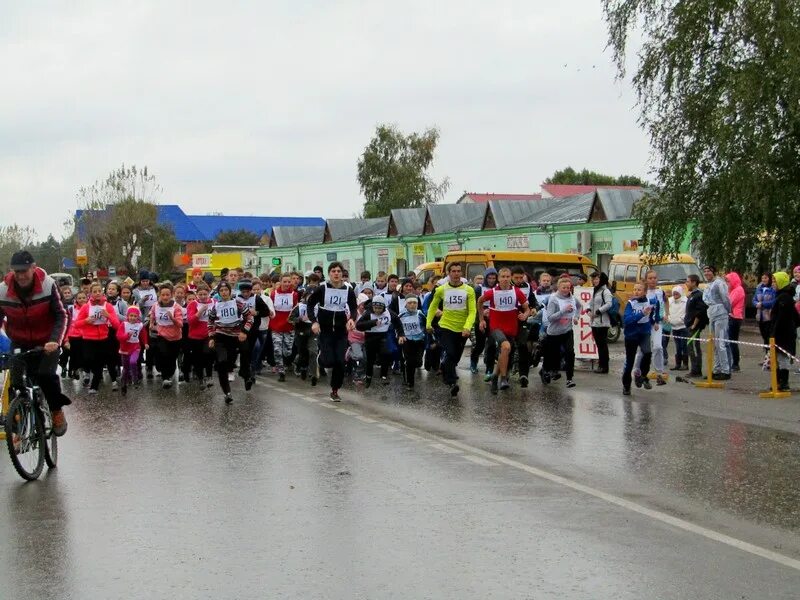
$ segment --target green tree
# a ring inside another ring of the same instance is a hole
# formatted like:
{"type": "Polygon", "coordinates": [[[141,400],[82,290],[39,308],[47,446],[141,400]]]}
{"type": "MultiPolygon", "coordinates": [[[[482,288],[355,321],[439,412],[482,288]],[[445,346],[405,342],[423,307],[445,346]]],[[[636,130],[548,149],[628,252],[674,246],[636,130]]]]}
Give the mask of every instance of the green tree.
{"type": "Polygon", "coordinates": [[[7,226],[0,226],[0,272],[4,274],[8,269],[12,255],[16,252],[23,249],[31,249],[35,243],[35,233],[33,229],[29,227],[24,227],[14,224],[7,226]]]}
{"type": "Polygon", "coordinates": [[[260,236],[244,229],[237,230],[220,231],[215,238],[215,245],[240,246],[256,246],[260,245],[260,236]]]}
{"type": "Polygon", "coordinates": [[[123,267],[133,273],[138,265],[147,265],[151,268],[166,267],[168,272],[172,272],[172,261],[151,265],[153,251],[163,246],[173,247],[172,253],[178,251],[179,245],[172,231],[158,225],[158,210],[156,202],[162,190],[146,167],[140,170],[135,166],[127,167],[123,165],[105,178],[78,190],[78,203],[81,210],[80,216],[76,221],[76,231],[81,242],[86,244],[90,267],[105,268],[110,266],[123,267]]]}
{"type": "Polygon", "coordinates": [[[647,187],[649,184],[638,177],[631,175],[624,175],[617,177],[601,174],[584,168],[581,172],[577,172],[572,167],[568,167],[557,171],[550,177],[545,180],[546,184],[596,185],[612,185],[635,186],[647,187]]]}
{"type": "Polygon", "coordinates": [[[759,256],[770,256],[773,265],[800,259],[800,237],[795,233],[800,217],[800,168],[800,3],[792,0],[604,0],[604,9],[619,77],[624,77],[627,43],[633,32],[643,40],[632,81],[638,98],[642,124],[650,136],[656,162],[658,195],[637,204],[636,213],[643,222],[646,247],[661,254],[677,251],[686,238],[688,225],[692,224],[693,237],[705,259],[721,266],[741,268],[755,262],[759,256]]]}
{"type": "Polygon", "coordinates": [[[443,197],[450,185],[447,177],[437,184],[427,171],[433,162],[439,135],[437,128],[429,128],[421,134],[415,133],[404,135],[396,126],[380,125],[358,162],[357,177],[365,199],[363,214],[365,218],[388,216],[392,209],[420,207],[435,203],[443,197]]]}

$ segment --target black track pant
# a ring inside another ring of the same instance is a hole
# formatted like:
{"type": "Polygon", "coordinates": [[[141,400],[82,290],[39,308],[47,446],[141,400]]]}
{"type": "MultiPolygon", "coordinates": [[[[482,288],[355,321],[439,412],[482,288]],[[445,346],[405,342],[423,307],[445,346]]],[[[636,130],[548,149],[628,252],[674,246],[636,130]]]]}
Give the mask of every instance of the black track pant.
{"type": "MultiPolygon", "coordinates": [[[[40,388],[52,413],[58,411],[65,405],[71,404],[71,400],[61,392],[61,383],[56,373],[59,357],[59,352],[35,354],[27,357],[22,361],[12,361],[10,370],[11,386],[16,389],[22,389],[24,385],[23,376],[26,371],[40,388]]],[[[13,345],[23,352],[32,348],[13,345]]]]}
{"type": "Polygon", "coordinates": [[[319,336],[319,341],[320,361],[323,367],[331,369],[331,387],[334,391],[340,389],[344,380],[345,359],[348,343],[346,332],[342,331],[342,333],[333,333],[321,332],[319,336]]]}
{"type": "Polygon", "coordinates": [[[629,390],[632,379],[632,373],[638,349],[642,351],[642,357],[640,365],[641,377],[646,378],[649,373],[652,358],[651,341],[650,335],[645,335],[641,336],[633,336],[625,338],[625,345],[626,359],[622,379],[623,387],[629,390]]]}
{"type": "Polygon", "coordinates": [[[214,360],[214,351],[208,347],[208,338],[198,339],[193,339],[189,338],[185,340],[184,350],[183,365],[184,380],[189,381],[191,373],[194,373],[197,379],[211,376],[214,360]]]}
{"type": "Polygon", "coordinates": [[[602,370],[609,370],[609,359],[608,334],[609,328],[605,327],[592,327],[593,337],[598,350],[598,368],[602,370]]]}
{"type": "Polygon", "coordinates": [[[94,390],[98,390],[103,378],[103,370],[107,361],[108,344],[107,339],[99,340],[94,340],[84,339],[83,342],[84,367],[92,373],[92,376],[90,388],[94,390]]]}
{"type": "Polygon", "coordinates": [[[440,340],[442,348],[445,353],[445,359],[442,366],[444,383],[451,386],[457,383],[457,379],[456,368],[462,356],[465,345],[468,338],[463,336],[461,332],[456,332],[442,328],[440,331],[440,340]]]}
{"type": "MultiPolygon", "coordinates": [[[[231,393],[230,383],[228,380],[229,373],[233,371],[237,357],[246,347],[247,342],[240,342],[237,337],[219,334],[214,335],[216,359],[216,366],[220,386],[225,394],[231,393]]],[[[249,365],[245,368],[244,361],[240,361],[243,363],[240,370],[240,375],[245,379],[249,378],[249,365]],[[245,375],[242,375],[242,369],[245,369],[245,375]]]]}
{"type": "Polygon", "coordinates": [[[422,359],[425,347],[425,340],[411,340],[407,339],[402,346],[402,350],[405,364],[405,378],[406,382],[413,385],[415,381],[416,370],[422,365],[422,359]]]}
{"type": "Polygon", "coordinates": [[[387,332],[375,333],[366,332],[365,339],[366,368],[365,373],[367,377],[372,378],[374,366],[377,361],[380,366],[380,377],[387,377],[389,368],[392,362],[392,356],[388,347],[387,332]]]}

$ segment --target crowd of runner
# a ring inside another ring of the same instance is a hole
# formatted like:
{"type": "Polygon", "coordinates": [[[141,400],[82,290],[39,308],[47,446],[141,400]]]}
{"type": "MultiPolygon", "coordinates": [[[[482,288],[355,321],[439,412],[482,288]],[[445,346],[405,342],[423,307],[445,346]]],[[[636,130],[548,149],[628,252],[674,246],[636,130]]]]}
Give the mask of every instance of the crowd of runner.
{"type": "MultiPolygon", "coordinates": [[[[237,268],[222,273],[220,280],[195,268],[190,283],[158,282],[158,276],[143,269],[135,280],[101,282],[83,278],[76,293],[65,283],[48,300],[51,313],[65,310],[64,335],[55,334],[62,321],[36,339],[15,340],[19,348],[59,338],[61,377],[82,381],[88,395],[97,394],[107,372],[112,388],[126,395],[130,387],[158,376],[164,389],[179,384],[214,387],[214,374],[227,403],[233,402],[231,384],[238,376],[249,391],[259,375],[271,370],[283,382],[290,373],[315,386],[324,375],[329,378],[331,400],[337,401],[346,377],[367,388],[373,385],[377,367],[380,385],[389,385],[393,377],[414,389],[420,369],[440,376],[452,397],[459,394],[457,366],[471,338],[470,372],[482,375],[493,395],[510,387],[513,372],[521,389],[528,387],[531,368],[537,369],[543,386],[564,378],[566,388],[575,388],[574,328],[582,317],[589,319],[597,351],[596,374],[609,374],[608,330],[615,325],[624,329],[625,359],[622,377],[623,394],[630,395],[632,384],[650,390],[651,368],[656,385],[666,385],[668,341],[674,340],[674,371],[690,370],[689,376],[702,377],[701,335],[711,335],[715,344],[713,378],[723,380],[739,369],[738,338],[746,301],[741,279],[735,272],[720,278],[714,266],[704,266],[705,283],[693,274],[667,294],[658,284],[657,271],[650,271],[621,310],[605,272],[577,275],[543,271],[534,280],[522,266],[490,270],[468,283],[459,263],[448,264],[446,277],[421,283],[412,271],[403,279],[394,274],[362,272],[359,282],[351,282],[341,263],[331,262],[324,278],[322,270],[254,276],[237,268]],[[586,306],[574,294],[576,284],[593,289],[586,306]]],[[[765,274],[753,298],[761,334],[794,355],[800,293],[800,267],[788,273],[765,274]]],[[[14,265],[0,288],[0,315],[12,341],[23,334],[15,325],[25,307],[25,292],[17,279],[23,266],[30,271],[34,288],[49,279],[28,254],[24,264],[14,265]]],[[[788,389],[789,361],[782,354],[778,376],[781,388],[788,389]]]]}

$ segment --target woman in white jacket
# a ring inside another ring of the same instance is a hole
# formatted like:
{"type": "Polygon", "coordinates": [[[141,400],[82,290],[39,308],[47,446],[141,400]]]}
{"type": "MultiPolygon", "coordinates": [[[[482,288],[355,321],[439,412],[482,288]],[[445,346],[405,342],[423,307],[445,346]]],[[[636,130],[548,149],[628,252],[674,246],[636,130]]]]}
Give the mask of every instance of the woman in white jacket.
{"type": "Polygon", "coordinates": [[[688,362],[687,341],[686,339],[688,331],[684,321],[686,312],[687,300],[682,286],[675,286],[672,290],[672,300],[669,304],[668,309],[668,321],[672,328],[672,336],[676,347],[675,365],[671,370],[677,371],[688,370],[688,362]]]}

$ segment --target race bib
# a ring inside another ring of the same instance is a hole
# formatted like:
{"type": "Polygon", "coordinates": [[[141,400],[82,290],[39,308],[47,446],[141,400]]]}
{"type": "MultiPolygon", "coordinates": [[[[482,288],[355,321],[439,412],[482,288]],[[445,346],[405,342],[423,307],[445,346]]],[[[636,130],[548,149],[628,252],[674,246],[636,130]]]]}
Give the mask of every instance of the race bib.
{"type": "Polygon", "coordinates": [[[219,301],[216,306],[217,319],[220,324],[225,325],[234,325],[239,322],[239,317],[237,304],[235,300],[231,300],[227,301],[219,301]]]}
{"type": "Polygon", "coordinates": [[[372,314],[372,320],[377,321],[378,324],[374,326],[371,330],[373,332],[384,332],[388,331],[391,321],[390,315],[386,312],[382,313],[384,314],[378,315],[372,314]]]}
{"type": "Polygon", "coordinates": [[[171,317],[174,313],[174,307],[166,307],[158,306],[156,310],[156,322],[160,325],[172,325],[173,323],[171,317]]]}
{"type": "Polygon", "coordinates": [[[286,312],[290,312],[293,307],[294,293],[275,293],[274,304],[275,311],[286,312]]]}
{"type": "Polygon", "coordinates": [[[422,328],[420,324],[419,315],[417,314],[411,315],[407,314],[401,317],[404,332],[406,337],[419,337],[422,333],[422,328]]]}
{"type": "Polygon", "coordinates": [[[156,295],[155,290],[140,290],[141,303],[144,307],[149,308],[155,304],[156,300],[156,295]]]}
{"type": "Polygon", "coordinates": [[[140,338],[140,333],[143,327],[141,323],[131,323],[125,322],[125,331],[127,338],[128,342],[135,344],[139,342],[140,338]]]}
{"type": "Polygon", "coordinates": [[[304,303],[302,303],[298,305],[298,314],[299,318],[305,320],[307,317],[307,305],[304,303]]]}
{"type": "Polygon", "coordinates": [[[331,311],[338,312],[346,310],[348,294],[348,288],[340,288],[325,287],[325,303],[324,308],[331,311]]]}
{"type": "Polygon", "coordinates": [[[500,311],[512,311],[517,309],[517,297],[515,289],[505,290],[496,289],[493,293],[494,305],[494,309],[500,311]]]}
{"type": "Polygon", "coordinates": [[[455,288],[457,289],[446,289],[444,293],[444,305],[445,309],[450,310],[463,311],[467,309],[467,292],[464,290],[455,288]]]}
{"type": "Polygon", "coordinates": [[[105,307],[101,305],[99,306],[92,305],[89,310],[89,314],[94,320],[95,325],[103,324],[107,324],[108,320],[104,317],[101,314],[105,307]]]}
{"type": "Polygon", "coordinates": [[[209,318],[209,311],[212,303],[203,303],[197,302],[197,316],[198,320],[204,322],[208,322],[209,318]]]}

